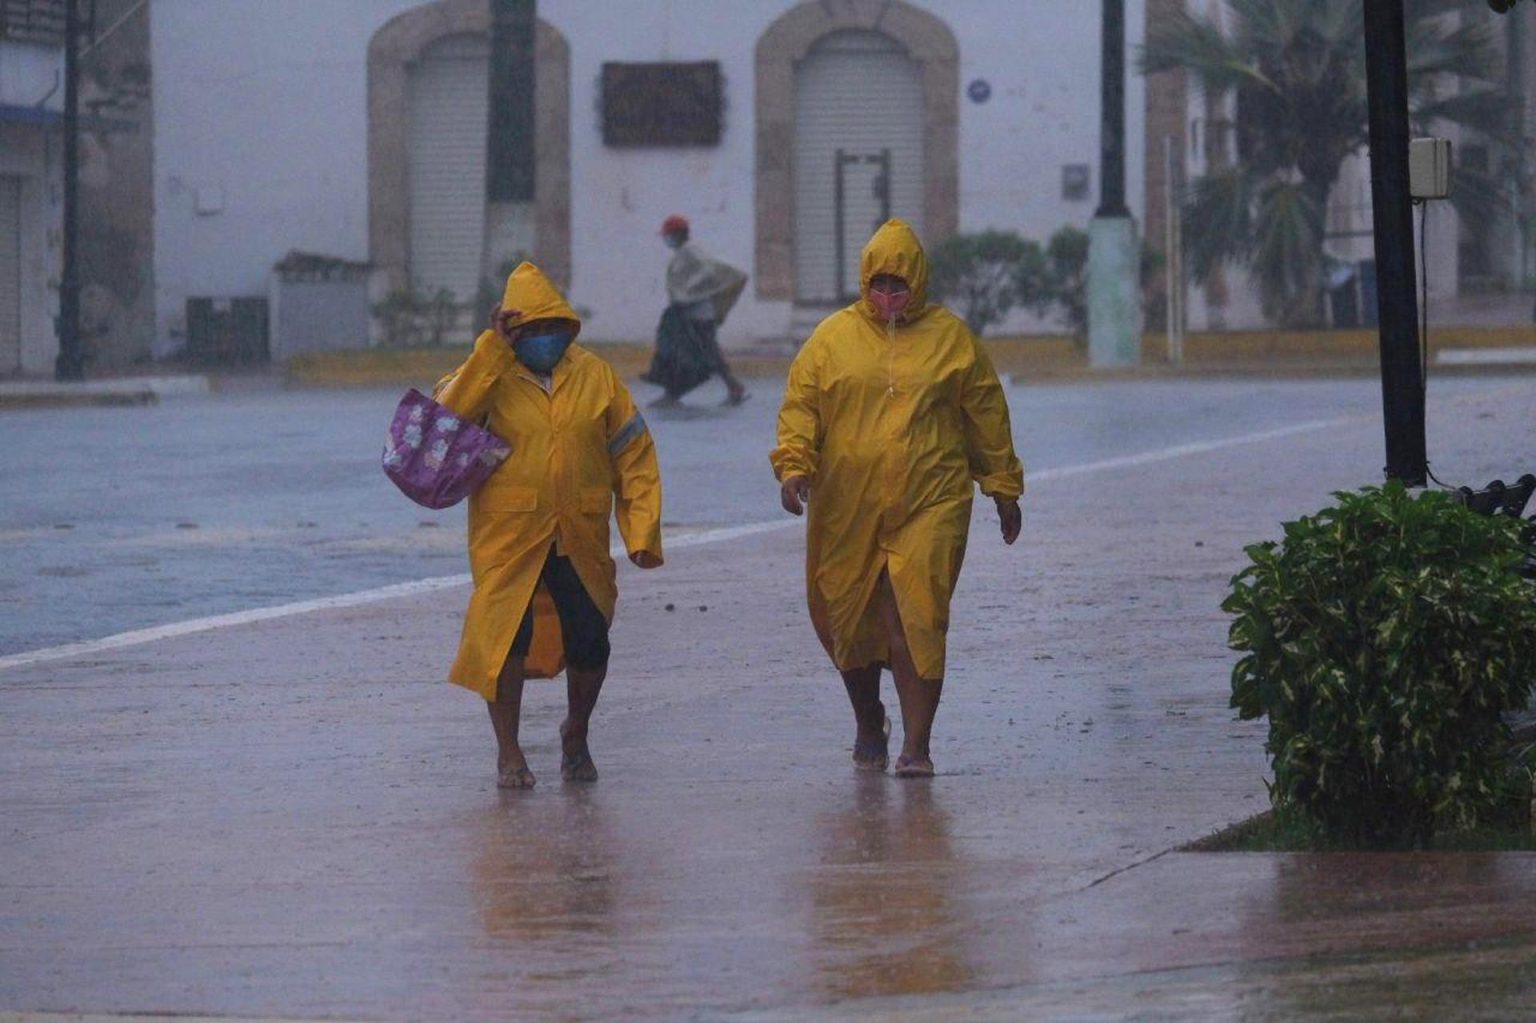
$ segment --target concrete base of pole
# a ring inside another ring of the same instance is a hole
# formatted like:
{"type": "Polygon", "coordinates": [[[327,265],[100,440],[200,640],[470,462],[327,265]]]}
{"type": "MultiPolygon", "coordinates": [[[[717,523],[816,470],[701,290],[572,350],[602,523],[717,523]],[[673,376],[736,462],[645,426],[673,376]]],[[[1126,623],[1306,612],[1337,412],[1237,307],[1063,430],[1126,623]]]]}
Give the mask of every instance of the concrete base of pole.
{"type": "Polygon", "coordinates": [[[1141,311],[1138,286],[1140,255],[1135,222],[1129,217],[1096,217],[1091,221],[1087,289],[1089,363],[1094,368],[1126,367],[1140,364],[1141,311]]]}

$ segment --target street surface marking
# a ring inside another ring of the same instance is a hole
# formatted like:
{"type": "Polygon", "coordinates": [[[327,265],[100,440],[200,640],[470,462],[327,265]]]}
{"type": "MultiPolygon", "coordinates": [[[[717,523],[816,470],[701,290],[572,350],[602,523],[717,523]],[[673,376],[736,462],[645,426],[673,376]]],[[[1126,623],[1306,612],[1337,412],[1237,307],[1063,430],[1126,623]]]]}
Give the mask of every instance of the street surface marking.
{"type": "Polygon", "coordinates": [[[1328,420],[1314,420],[1266,431],[1209,441],[1189,443],[1151,451],[1072,466],[1044,470],[1026,474],[1026,483],[1071,477],[1090,473],[1136,467],[1191,455],[1202,454],[1227,448],[1266,441],[1358,422],[1369,417],[1341,417],[1328,420]]]}
{"type": "MultiPolygon", "coordinates": [[[[85,656],[203,632],[322,611],[349,608],[467,585],[472,581],[469,573],[424,579],[340,595],[195,619],[121,633],[101,638],[0,657],[0,671],[79,656],[85,656]]],[[[1348,417],[1326,420],[1314,420],[1281,428],[1215,440],[1183,444],[1136,454],[1030,473],[1026,479],[1033,483],[1140,466],[1359,422],[1363,417],[1348,417]]],[[[685,534],[665,542],[668,550],[707,545],[790,528],[802,522],[797,518],[783,518],[685,534]]],[[[620,544],[609,551],[616,559],[626,555],[620,544]]]]}
{"type": "MultiPolygon", "coordinates": [[[[468,573],[425,579],[346,594],[190,620],[120,633],[107,637],[0,657],[0,671],[65,658],[88,655],[219,629],[321,611],[347,608],[428,593],[469,584],[472,578],[468,573]]],[[[794,523],[777,520],[708,530],[679,536],[666,542],[666,549],[671,550],[727,541],[781,528],[794,523]]],[[[625,556],[624,547],[616,546],[609,553],[616,558],[625,556]]]]}

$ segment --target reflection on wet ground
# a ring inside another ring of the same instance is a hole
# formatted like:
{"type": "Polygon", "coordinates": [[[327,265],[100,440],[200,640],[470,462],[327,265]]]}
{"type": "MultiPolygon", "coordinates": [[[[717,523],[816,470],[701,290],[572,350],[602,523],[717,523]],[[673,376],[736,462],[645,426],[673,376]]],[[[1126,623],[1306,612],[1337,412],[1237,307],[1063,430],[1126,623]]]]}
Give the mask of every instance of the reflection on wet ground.
{"type": "Polygon", "coordinates": [[[950,838],[948,817],[930,784],[892,785],[887,778],[862,774],[855,778],[845,805],[818,816],[809,826],[819,845],[816,864],[803,872],[812,907],[811,931],[816,974],[815,989],[833,1000],[895,994],[926,994],[964,990],[974,977],[965,957],[967,941],[974,930],[962,916],[964,906],[955,900],[955,890],[964,886],[965,863],[956,857],[950,838]]]}
{"type": "MultiPolygon", "coordinates": [[[[561,686],[530,685],[523,736],[540,788],[515,795],[494,789],[492,740],[478,698],[441,683],[461,625],[463,589],[247,625],[0,673],[0,1009],[386,1020],[1036,1019],[1527,1019],[1536,1000],[1536,855],[1282,856],[1167,852],[1263,807],[1263,725],[1232,720],[1221,598],[1244,546],[1379,467],[1380,429],[1366,421],[1034,486],[1020,546],[1003,551],[981,507],[950,633],[951,667],[934,737],[938,779],[911,783],[851,770],[852,714],[805,618],[801,535],[794,530],[672,550],[665,572],[621,570],[615,661],[592,732],[604,779],[592,789],[561,786],[557,773],[561,686]]],[[[1486,435],[1532,439],[1536,394],[1525,388],[1489,406],[1490,423],[1440,408],[1438,460],[1473,478],[1497,476],[1486,435]]],[[[740,522],[757,500],[710,471],[706,450],[755,440],[699,438],[676,491],[699,499],[687,526],[713,515],[740,522]]],[[[1158,404],[1140,389],[1112,392],[1145,412],[1158,404]]]]}

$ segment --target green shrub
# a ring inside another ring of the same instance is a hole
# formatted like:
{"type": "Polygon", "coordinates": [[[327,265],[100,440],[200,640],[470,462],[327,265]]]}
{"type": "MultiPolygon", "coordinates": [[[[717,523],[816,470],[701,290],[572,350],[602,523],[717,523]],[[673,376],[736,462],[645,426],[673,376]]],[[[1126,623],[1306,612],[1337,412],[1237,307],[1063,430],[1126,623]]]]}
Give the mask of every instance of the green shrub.
{"type": "Polygon", "coordinates": [[[1284,540],[1247,547],[1251,564],[1236,576],[1222,609],[1233,615],[1229,646],[1244,653],[1232,672],[1232,705],[1243,719],[1269,716],[1268,751],[1272,764],[1271,800],[1277,810],[1300,810],[1338,841],[1365,846],[1426,845],[1435,830],[1469,827],[1496,817],[1510,800],[1509,734],[1500,714],[1526,706],[1536,671],[1536,585],[1515,572],[1525,553],[1518,520],[1473,514],[1444,493],[1428,492],[1414,499],[1399,482],[1336,495],[1338,505],[1284,526],[1284,540]]]}
{"type": "Polygon", "coordinates": [[[981,336],[988,327],[1004,320],[1012,309],[1034,297],[1020,290],[1020,281],[1027,279],[1044,281],[1046,257],[1039,244],[1011,232],[990,230],[979,233],[955,235],[941,242],[931,254],[931,287],[940,299],[953,307],[977,336],[981,336]]]}

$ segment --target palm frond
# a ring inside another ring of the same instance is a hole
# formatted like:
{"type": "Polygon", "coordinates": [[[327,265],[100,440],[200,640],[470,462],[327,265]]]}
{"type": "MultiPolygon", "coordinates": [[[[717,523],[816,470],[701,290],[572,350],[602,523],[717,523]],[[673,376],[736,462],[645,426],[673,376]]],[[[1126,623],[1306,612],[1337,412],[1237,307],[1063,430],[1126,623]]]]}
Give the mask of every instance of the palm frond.
{"type": "Polygon", "coordinates": [[[1512,137],[1518,138],[1522,117],[1522,103],[1501,90],[1484,89],[1454,94],[1415,105],[1411,112],[1414,130],[1423,134],[1433,133],[1435,123],[1451,124],[1474,131],[1494,141],[1503,141],[1512,137]]]}
{"type": "Polygon", "coordinates": [[[1254,201],[1254,177],[1242,168],[1235,167],[1203,176],[1192,183],[1184,209],[1184,238],[1191,274],[1196,283],[1203,283],[1226,263],[1246,263],[1250,250],[1254,201]]]}
{"type": "Polygon", "coordinates": [[[1501,80],[1502,63],[1492,35],[1484,24],[1477,22],[1464,23],[1458,26],[1448,26],[1441,21],[1430,19],[1413,23],[1406,39],[1409,80],[1447,76],[1478,82],[1497,82],[1501,80]]]}
{"type": "Polygon", "coordinates": [[[1304,183],[1280,181],[1268,183],[1260,192],[1254,221],[1254,236],[1250,265],[1260,285],[1261,301],[1269,318],[1286,323],[1304,323],[1314,321],[1322,274],[1322,252],[1318,242],[1322,235],[1322,211],[1307,193],[1304,183]]]}
{"type": "Polygon", "coordinates": [[[1144,75],[1181,68],[1189,73],[1198,87],[1208,94],[1218,95],[1247,83],[1262,79],[1255,64],[1234,45],[1214,22],[1181,12],[1152,28],[1140,50],[1137,66],[1144,75]]]}

